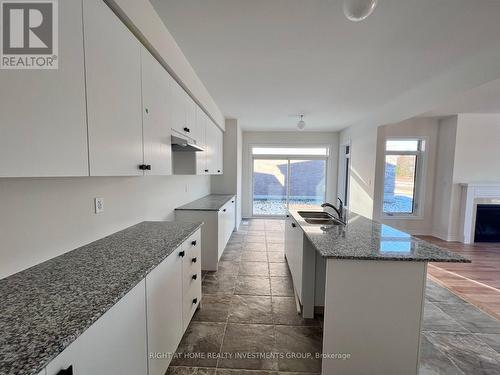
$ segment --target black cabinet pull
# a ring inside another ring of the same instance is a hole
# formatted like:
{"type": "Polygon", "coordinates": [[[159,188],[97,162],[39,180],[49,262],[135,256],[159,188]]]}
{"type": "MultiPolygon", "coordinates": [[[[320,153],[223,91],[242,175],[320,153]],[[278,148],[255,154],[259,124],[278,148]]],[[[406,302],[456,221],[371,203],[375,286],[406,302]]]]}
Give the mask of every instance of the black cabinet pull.
{"type": "Polygon", "coordinates": [[[226,209],[223,209],[223,212],[226,212],[226,209]]]}
{"type": "Polygon", "coordinates": [[[56,375],[73,375],[73,368],[71,364],[68,368],[60,370],[56,375]]]}
{"type": "Polygon", "coordinates": [[[193,280],[197,280],[197,274],[194,274],[192,277],[193,280]]]}
{"type": "Polygon", "coordinates": [[[192,258],[192,263],[196,263],[197,261],[197,257],[193,257],[195,258],[192,258]]]}
{"type": "Polygon", "coordinates": [[[218,170],[218,173],[221,173],[221,170],[218,170]]]}
{"type": "Polygon", "coordinates": [[[184,127],[183,131],[184,129],[184,131],[189,133],[190,131],[191,130],[187,127],[184,127]]]}
{"type": "Polygon", "coordinates": [[[196,298],[193,299],[193,304],[196,304],[198,301],[198,299],[196,298]]]}
{"type": "Polygon", "coordinates": [[[204,170],[205,172],[209,172],[209,170],[207,169],[204,170]]]}
{"type": "Polygon", "coordinates": [[[144,164],[140,164],[142,165],[139,165],[139,169],[142,170],[151,170],[151,165],[144,164]]]}
{"type": "Polygon", "coordinates": [[[286,217],[289,218],[291,216],[287,214],[286,217]]]}
{"type": "Polygon", "coordinates": [[[197,242],[196,240],[193,240],[191,243],[192,246],[196,246],[197,242]]]}
{"type": "Polygon", "coordinates": [[[185,251],[180,251],[179,254],[180,257],[184,257],[185,255],[185,251]]]}
{"type": "Polygon", "coordinates": [[[234,203],[236,201],[232,200],[231,203],[234,203]]]}
{"type": "Polygon", "coordinates": [[[295,223],[291,223],[292,228],[293,227],[296,227],[296,224],[295,223]]]}

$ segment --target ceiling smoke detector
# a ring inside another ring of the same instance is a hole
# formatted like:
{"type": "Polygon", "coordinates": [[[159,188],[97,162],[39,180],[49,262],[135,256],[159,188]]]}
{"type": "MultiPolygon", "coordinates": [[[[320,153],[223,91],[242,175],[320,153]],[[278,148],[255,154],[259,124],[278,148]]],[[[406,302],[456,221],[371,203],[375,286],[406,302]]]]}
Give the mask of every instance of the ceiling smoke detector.
{"type": "Polygon", "coordinates": [[[363,20],[372,14],[377,5],[377,0],[344,0],[344,5],[343,7],[345,16],[350,20],[354,22],[358,22],[363,20]]]}
{"type": "Polygon", "coordinates": [[[297,128],[300,130],[303,130],[306,126],[306,124],[304,120],[303,119],[304,115],[300,115],[300,119],[297,124],[297,128]]]}

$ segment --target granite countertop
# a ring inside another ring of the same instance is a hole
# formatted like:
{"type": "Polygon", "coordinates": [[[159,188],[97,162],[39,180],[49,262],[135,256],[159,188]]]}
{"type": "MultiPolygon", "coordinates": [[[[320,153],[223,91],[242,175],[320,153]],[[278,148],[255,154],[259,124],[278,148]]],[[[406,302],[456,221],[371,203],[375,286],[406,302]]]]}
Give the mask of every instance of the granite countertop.
{"type": "Polygon", "coordinates": [[[176,210],[188,210],[211,211],[218,211],[231,199],[235,197],[234,195],[211,194],[182,206],[175,209],[176,210]]]}
{"type": "Polygon", "coordinates": [[[26,375],[36,374],[118,301],[201,226],[201,223],[159,222],[143,222],[8,277],[0,280],[0,294],[2,301],[0,308],[0,374],[5,375],[21,374],[26,375]]]}
{"type": "MultiPolygon", "coordinates": [[[[360,215],[348,212],[346,214],[346,225],[336,225],[328,227],[307,223],[298,213],[299,209],[291,208],[288,212],[298,224],[312,244],[323,257],[340,259],[407,261],[438,262],[470,262],[468,259],[429,243],[389,226],[377,222],[360,215]]],[[[320,208],[314,211],[321,211],[320,208]]]]}

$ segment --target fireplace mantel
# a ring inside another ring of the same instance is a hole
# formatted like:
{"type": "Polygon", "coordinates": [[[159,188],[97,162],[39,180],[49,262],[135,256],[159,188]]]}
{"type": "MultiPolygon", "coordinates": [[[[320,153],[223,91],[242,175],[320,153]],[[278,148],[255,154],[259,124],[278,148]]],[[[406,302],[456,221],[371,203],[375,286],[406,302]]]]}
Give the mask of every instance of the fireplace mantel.
{"type": "Polygon", "coordinates": [[[462,242],[469,244],[474,243],[474,234],[476,219],[477,204],[483,203],[500,204],[500,183],[461,183],[462,190],[461,213],[462,242]]]}

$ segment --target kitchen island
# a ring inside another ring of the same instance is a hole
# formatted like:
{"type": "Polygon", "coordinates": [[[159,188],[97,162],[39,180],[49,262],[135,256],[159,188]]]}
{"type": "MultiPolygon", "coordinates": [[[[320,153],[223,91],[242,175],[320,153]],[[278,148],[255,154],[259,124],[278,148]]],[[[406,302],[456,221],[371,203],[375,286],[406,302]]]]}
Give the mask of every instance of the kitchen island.
{"type": "Polygon", "coordinates": [[[308,319],[314,315],[314,305],[321,293],[324,303],[323,360],[322,374],[371,374],[418,374],[420,341],[425,294],[427,262],[469,262],[467,259],[416,238],[406,233],[356,214],[347,212],[345,218],[345,225],[335,220],[308,219],[305,211],[290,209],[286,225],[285,252],[296,291],[300,296],[303,316],[308,319]],[[323,271],[324,277],[318,277],[323,271]]]}

